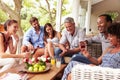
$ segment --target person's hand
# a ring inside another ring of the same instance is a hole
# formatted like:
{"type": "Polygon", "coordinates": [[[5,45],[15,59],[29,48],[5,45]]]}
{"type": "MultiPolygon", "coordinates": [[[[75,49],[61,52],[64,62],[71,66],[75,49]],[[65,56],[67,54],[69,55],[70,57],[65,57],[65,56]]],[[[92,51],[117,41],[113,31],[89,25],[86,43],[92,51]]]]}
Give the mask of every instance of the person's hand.
{"type": "Polygon", "coordinates": [[[28,50],[33,51],[34,51],[34,48],[32,44],[30,42],[28,45],[28,50]]]}
{"type": "Polygon", "coordinates": [[[91,56],[87,50],[83,50],[85,51],[81,51],[81,52],[86,58],[90,58],[91,56]]]}
{"type": "Polygon", "coordinates": [[[68,50],[66,49],[65,48],[59,56],[61,56],[61,57],[65,55],[66,54],[68,50]]]}
{"type": "Polygon", "coordinates": [[[24,56],[22,57],[26,58],[30,58],[31,56],[30,52],[26,52],[21,54],[24,56]]]}

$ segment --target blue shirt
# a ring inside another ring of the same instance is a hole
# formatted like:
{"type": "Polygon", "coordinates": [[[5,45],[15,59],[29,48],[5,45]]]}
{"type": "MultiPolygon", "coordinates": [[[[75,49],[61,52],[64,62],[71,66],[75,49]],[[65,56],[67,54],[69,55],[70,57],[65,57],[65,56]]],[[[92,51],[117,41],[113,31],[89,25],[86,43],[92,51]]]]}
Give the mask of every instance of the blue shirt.
{"type": "Polygon", "coordinates": [[[37,34],[33,27],[30,28],[25,34],[23,40],[23,45],[26,45],[27,46],[30,42],[34,47],[35,48],[39,47],[42,48],[44,47],[44,39],[43,41],[44,33],[44,27],[40,26],[40,34],[37,34]]]}
{"type": "Polygon", "coordinates": [[[100,66],[105,67],[118,68],[120,68],[120,52],[112,54],[112,53],[109,52],[105,54],[102,59],[102,64],[101,62],[100,66]]]}

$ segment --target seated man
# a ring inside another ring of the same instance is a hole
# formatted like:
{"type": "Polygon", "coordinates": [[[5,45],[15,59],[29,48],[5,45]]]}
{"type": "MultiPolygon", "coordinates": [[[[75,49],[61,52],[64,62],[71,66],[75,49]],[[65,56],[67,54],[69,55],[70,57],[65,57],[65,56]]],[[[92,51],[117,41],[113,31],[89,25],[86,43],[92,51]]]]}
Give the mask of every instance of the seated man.
{"type": "MultiPolygon", "coordinates": [[[[110,15],[106,14],[103,14],[99,16],[97,20],[97,24],[99,32],[99,34],[93,37],[88,39],[87,42],[89,43],[93,42],[97,42],[102,44],[102,53],[108,46],[109,48],[110,44],[108,40],[107,39],[108,36],[107,29],[111,24],[112,23],[112,19],[110,15]]],[[[84,57],[84,56],[80,54],[77,54],[73,56],[72,59],[73,61],[77,61],[86,63],[90,63],[90,61],[84,57]]]]}
{"type": "Polygon", "coordinates": [[[67,56],[72,57],[73,54],[78,53],[79,53],[79,50],[78,45],[80,41],[84,40],[85,34],[85,32],[77,27],[75,27],[75,23],[73,18],[69,17],[67,17],[64,22],[65,28],[67,29],[63,30],[62,34],[63,33],[59,43],[59,48],[61,49],[56,50],[55,55],[55,57],[57,57],[61,56],[62,58],[62,63],[64,63],[63,56],[67,56]],[[65,46],[66,42],[68,44],[69,48],[66,48],[65,46]]]}
{"type": "MultiPolygon", "coordinates": [[[[98,65],[102,67],[118,68],[120,68],[120,34],[119,36],[120,32],[120,23],[115,23],[111,25],[110,24],[110,28],[109,26],[107,31],[108,33],[108,39],[111,45],[110,47],[105,50],[101,56],[97,59],[92,57],[87,50],[83,49],[82,48],[80,44],[81,53],[92,63],[90,64],[89,62],[89,65],[95,66],[93,65],[98,65]]],[[[62,80],[67,80],[65,79],[70,80],[71,80],[70,77],[71,69],[77,64],[86,65],[86,63],[74,61],[71,61],[67,66],[65,70],[63,75],[62,80]]]]}
{"type": "Polygon", "coordinates": [[[21,52],[32,51],[34,52],[31,52],[35,54],[32,56],[36,59],[38,57],[44,54],[44,42],[43,38],[44,34],[44,27],[40,26],[37,18],[36,17],[32,17],[30,20],[30,24],[33,26],[25,33],[23,40],[23,44],[21,48],[21,52]]]}

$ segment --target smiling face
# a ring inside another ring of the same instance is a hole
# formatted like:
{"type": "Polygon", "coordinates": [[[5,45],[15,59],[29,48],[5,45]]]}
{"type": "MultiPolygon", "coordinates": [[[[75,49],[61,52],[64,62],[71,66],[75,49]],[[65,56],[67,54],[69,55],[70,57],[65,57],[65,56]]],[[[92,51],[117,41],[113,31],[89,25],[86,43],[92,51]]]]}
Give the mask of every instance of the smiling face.
{"type": "Polygon", "coordinates": [[[97,19],[97,23],[98,29],[100,33],[105,33],[106,32],[108,27],[110,24],[110,22],[107,22],[106,17],[107,16],[102,16],[97,19]]]}
{"type": "Polygon", "coordinates": [[[116,46],[118,42],[118,40],[116,36],[111,34],[108,34],[108,39],[111,45],[116,46]]]}
{"type": "Polygon", "coordinates": [[[66,29],[72,36],[74,34],[75,30],[75,23],[72,23],[68,22],[64,24],[66,28],[66,29]]]}
{"type": "Polygon", "coordinates": [[[53,31],[52,27],[48,26],[46,27],[46,31],[48,34],[52,34],[53,31]]]}
{"type": "Polygon", "coordinates": [[[37,29],[39,26],[39,24],[38,20],[35,20],[35,21],[31,23],[32,27],[35,29],[37,29]]]}
{"type": "Polygon", "coordinates": [[[18,30],[18,24],[16,20],[7,20],[4,25],[6,31],[10,33],[11,34],[16,34],[16,33],[18,30]]]}

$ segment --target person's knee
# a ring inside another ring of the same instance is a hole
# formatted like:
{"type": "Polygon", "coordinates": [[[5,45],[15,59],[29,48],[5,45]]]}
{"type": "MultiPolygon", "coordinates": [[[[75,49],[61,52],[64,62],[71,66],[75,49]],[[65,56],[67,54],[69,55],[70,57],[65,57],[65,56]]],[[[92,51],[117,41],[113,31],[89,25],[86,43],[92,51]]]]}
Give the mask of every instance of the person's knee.
{"type": "Polygon", "coordinates": [[[55,55],[59,55],[62,51],[60,48],[55,48],[55,52],[54,50],[55,55]]]}
{"type": "Polygon", "coordinates": [[[53,47],[53,43],[52,42],[48,42],[48,47],[53,47]]]}

